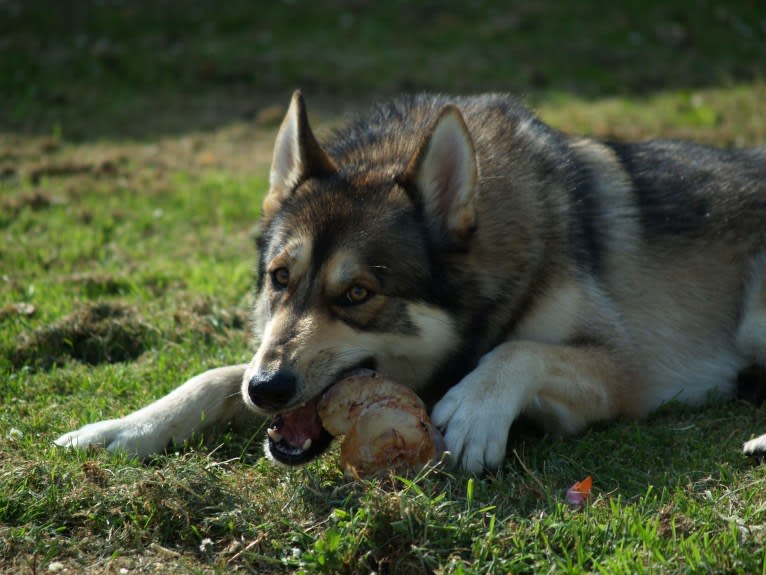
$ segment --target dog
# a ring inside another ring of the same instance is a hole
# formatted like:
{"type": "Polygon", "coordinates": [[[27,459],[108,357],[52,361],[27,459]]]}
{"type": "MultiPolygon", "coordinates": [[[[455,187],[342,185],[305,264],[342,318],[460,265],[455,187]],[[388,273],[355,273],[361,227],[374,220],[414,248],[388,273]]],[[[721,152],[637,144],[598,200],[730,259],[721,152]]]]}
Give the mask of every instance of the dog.
{"type": "MultiPolygon", "coordinates": [[[[250,362],[199,374],[157,402],[124,417],[84,426],[55,440],[61,446],[103,445],[146,457],[221,422],[271,417],[266,450],[280,463],[299,464],[317,457],[331,441],[316,413],[317,398],[337,381],[360,370],[374,370],[415,390],[432,405],[431,419],[443,432],[452,460],[471,473],[497,467],[504,461],[510,426],[522,413],[554,434],[576,434],[594,422],[625,416],[642,417],[671,400],[698,405],[712,394],[732,395],[738,374],[754,366],[766,367],[766,149],[724,150],[675,141],[625,143],[570,136],[548,126],[511,96],[494,94],[466,97],[423,95],[401,98],[382,105],[320,143],[310,127],[303,97],[296,91],[276,138],[258,248],[259,270],[254,318],[257,351],[250,362]]],[[[766,453],[765,434],[744,444],[746,454],[766,453]]]]}

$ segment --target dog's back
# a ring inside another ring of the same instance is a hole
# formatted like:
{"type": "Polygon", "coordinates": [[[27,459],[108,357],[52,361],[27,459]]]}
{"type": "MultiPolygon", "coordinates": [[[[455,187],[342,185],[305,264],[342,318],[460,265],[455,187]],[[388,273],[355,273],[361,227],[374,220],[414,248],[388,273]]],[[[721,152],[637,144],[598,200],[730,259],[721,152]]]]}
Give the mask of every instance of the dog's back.
{"type": "Polygon", "coordinates": [[[635,382],[623,395],[621,411],[640,415],[671,399],[699,402],[714,390],[729,393],[737,372],[766,355],[761,336],[742,335],[765,331],[752,326],[752,317],[759,317],[766,242],[766,153],[762,150],[724,150],[684,142],[654,141],[639,143],[601,142],[568,136],[544,124],[513,98],[495,94],[472,97],[418,96],[391,101],[329,139],[327,147],[343,178],[362,186],[392,181],[402,171],[447,104],[459,108],[471,137],[477,164],[476,228],[473,232],[469,253],[441,254],[444,278],[459,300],[450,309],[464,338],[460,350],[432,379],[444,383],[471,368],[480,357],[504,340],[530,338],[559,343],[586,341],[608,344],[635,382]]]}

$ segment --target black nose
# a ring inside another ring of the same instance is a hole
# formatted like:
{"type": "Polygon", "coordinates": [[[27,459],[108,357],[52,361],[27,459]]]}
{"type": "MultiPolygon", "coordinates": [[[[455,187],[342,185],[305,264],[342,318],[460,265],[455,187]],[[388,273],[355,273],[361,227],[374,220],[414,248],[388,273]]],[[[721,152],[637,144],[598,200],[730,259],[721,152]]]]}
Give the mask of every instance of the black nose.
{"type": "Polygon", "coordinates": [[[284,371],[280,371],[267,376],[255,375],[250,381],[248,387],[248,393],[253,403],[258,407],[267,410],[277,410],[283,407],[293,398],[296,388],[296,378],[293,374],[284,371]]]}

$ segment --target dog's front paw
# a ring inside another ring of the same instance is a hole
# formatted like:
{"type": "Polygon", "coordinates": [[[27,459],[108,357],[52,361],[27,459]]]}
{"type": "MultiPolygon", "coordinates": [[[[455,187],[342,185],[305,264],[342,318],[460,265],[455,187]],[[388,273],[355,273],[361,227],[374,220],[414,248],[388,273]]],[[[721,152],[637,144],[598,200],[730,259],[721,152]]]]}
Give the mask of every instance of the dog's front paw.
{"type": "Polygon", "coordinates": [[[157,453],[167,446],[169,438],[157,433],[150,422],[137,421],[128,417],[112,419],[86,425],[74,431],[64,434],[53,442],[60,447],[85,448],[93,446],[103,447],[110,451],[123,451],[142,460],[152,454],[157,453]]]}
{"type": "Polygon", "coordinates": [[[505,458],[509,428],[520,411],[519,403],[508,392],[504,393],[492,373],[488,373],[480,366],[448,392],[435,406],[432,413],[432,422],[445,432],[445,442],[454,462],[458,463],[466,470],[474,473],[499,467],[505,458]]]}
{"type": "Polygon", "coordinates": [[[745,455],[754,456],[766,456],[766,433],[760,436],[746,442],[743,447],[743,451],[745,455]]]}

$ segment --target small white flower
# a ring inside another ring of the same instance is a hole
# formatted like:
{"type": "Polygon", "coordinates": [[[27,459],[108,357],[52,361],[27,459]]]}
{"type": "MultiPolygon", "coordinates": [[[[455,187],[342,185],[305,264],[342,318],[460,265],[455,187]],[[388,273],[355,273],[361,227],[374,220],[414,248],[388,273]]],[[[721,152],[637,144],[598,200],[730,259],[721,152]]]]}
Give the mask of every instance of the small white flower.
{"type": "Polygon", "coordinates": [[[199,546],[200,551],[204,553],[208,551],[213,545],[213,541],[209,538],[204,538],[201,542],[199,546]]]}

